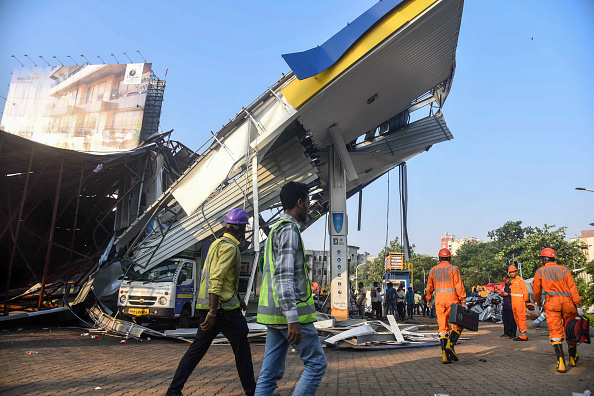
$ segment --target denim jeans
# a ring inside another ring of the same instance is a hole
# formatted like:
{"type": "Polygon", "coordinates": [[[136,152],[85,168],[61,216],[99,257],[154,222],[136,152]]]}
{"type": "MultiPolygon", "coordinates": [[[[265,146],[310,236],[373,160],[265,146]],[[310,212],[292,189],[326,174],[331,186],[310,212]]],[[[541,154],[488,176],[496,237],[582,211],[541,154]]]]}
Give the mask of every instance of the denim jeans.
{"type": "Polygon", "coordinates": [[[397,319],[398,317],[398,315],[396,311],[396,303],[387,303],[386,310],[386,315],[394,315],[397,319]]]}
{"type": "MultiPolygon", "coordinates": [[[[299,354],[305,366],[305,368],[293,393],[294,396],[309,396],[314,395],[325,372],[327,365],[325,355],[318,338],[318,333],[312,322],[307,324],[301,324],[301,342],[297,345],[293,346],[299,354]]],[[[277,381],[283,377],[285,369],[285,361],[290,342],[286,339],[288,328],[280,329],[276,329],[267,325],[267,332],[264,358],[262,368],[257,381],[255,395],[262,396],[272,396],[274,390],[277,386],[277,381]]]]}

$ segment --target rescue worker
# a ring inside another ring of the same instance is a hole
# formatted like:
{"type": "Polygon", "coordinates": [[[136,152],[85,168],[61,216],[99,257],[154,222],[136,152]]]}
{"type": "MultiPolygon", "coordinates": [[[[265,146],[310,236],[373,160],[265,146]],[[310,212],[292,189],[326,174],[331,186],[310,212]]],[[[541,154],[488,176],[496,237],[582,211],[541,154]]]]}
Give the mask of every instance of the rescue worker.
{"type": "Polygon", "coordinates": [[[527,333],[526,312],[526,306],[529,301],[529,296],[524,279],[518,275],[518,270],[513,264],[507,268],[511,279],[511,283],[510,287],[511,291],[512,310],[517,327],[519,331],[519,335],[512,340],[516,341],[527,341],[528,339],[527,333]]]}
{"type": "Polygon", "coordinates": [[[206,353],[214,338],[221,332],[229,341],[234,353],[237,370],[246,395],[254,395],[256,386],[253,369],[250,346],[247,336],[248,332],[247,322],[240,310],[246,310],[245,302],[239,299],[238,290],[241,258],[239,247],[240,242],[245,236],[245,229],[249,219],[247,213],[240,209],[232,209],[225,217],[225,233],[210,246],[202,273],[196,305],[201,321],[194,340],[181,360],[166,395],[170,396],[182,394],[181,390],[192,372],[206,353]]]}
{"type": "Polygon", "coordinates": [[[459,360],[454,348],[464,328],[452,323],[451,333],[449,324],[450,308],[452,304],[458,304],[466,308],[466,293],[460,275],[459,269],[450,263],[451,258],[451,254],[449,250],[444,248],[439,251],[440,263],[431,269],[429,275],[426,294],[427,302],[431,300],[434,291],[435,293],[435,306],[439,328],[439,333],[442,349],[442,360],[444,364],[450,363],[459,360]]]}
{"type": "MultiPolygon", "coordinates": [[[[533,282],[533,289],[535,302],[540,305],[542,294],[546,294],[546,301],[544,305],[546,320],[549,330],[549,338],[555,350],[557,361],[556,371],[563,373],[566,371],[562,342],[564,338],[564,328],[565,322],[577,316],[583,316],[583,311],[580,305],[581,300],[571,272],[567,267],[555,263],[556,253],[552,248],[545,248],[540,255],[543,265],[537,270],[533,282]]],[[[576,366],[579,356],[576,343],[568,340],[568,353],[570,358],[569,363],[571,367],[576,366]]]]}

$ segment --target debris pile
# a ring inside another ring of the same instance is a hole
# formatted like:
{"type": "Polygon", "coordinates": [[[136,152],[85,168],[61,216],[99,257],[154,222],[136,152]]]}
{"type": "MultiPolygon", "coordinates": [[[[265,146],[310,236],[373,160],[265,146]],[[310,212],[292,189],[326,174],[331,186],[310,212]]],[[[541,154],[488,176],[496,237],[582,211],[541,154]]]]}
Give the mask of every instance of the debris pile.
{"type": "MultiPolygon", "coordinates": [[[[399,326],[393,316],[388,315],[389,324],[378,320],[370,321],[362,319],[355,319],[339,320],[329,315],[318,313],[318,321],[314,323],[322,342],[323,347],[345,349],[374,350],[434,346],[440,345],[437,333],[418,332],[419,325],[405,325],[399,326]]],[[[118,319],[106,314],[97,304],[86,311],[99,329],[95,331],[110,335],[140,340],[142,335],[170,338],[191,342],[197,332],[196,328],[169,330],[161,332],[130,322],[118,319]]],[[[255,317],[247,318],[249,332],[248,337],[251,342],[265,342],[266,332],[266,326],[255,322],[255,317]]],[[[221,334],[211,343],[214,345],[229,345],[228,340],[221,334]]]]}
{"type": "Polygon", "coordinates": [[[484,297],[467,297],[466,300],[467,307],[473,312],[479,313],[479,321],[492,321],[498,323],[502,321],[502,317],[501,312],[503,307],[502,302],[502,298],[497,293],[491,292],[484,297]]]}

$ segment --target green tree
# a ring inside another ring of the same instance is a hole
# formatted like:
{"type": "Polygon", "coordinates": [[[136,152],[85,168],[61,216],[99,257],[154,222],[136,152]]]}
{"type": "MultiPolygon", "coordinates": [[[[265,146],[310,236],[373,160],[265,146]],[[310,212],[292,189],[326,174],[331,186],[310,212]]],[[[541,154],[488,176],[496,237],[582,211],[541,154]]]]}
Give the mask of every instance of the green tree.
{"type": "Polygon", "coordinates": [[[541,265],[540,253],[545,248],[551,248],[555,250],[557,254],[557,263],[566,266],[571,269],[580,268],[586,264],[586,259],[581,248],[581,242],[577,241],[569,242],[565,240],[567,227],[562,227],[550,226],[546,224],[541,228],[537,227],[531,228],[524,238],[515,242],[501,250],[498,256],[501,260],[507,260],[512,258],[512,256],[520,262],[522,266],[523,277],[528,278],[533,277],[535,272],[541,265]]]}
{"type": "Polygon", "coordinates": [[[496,242],[486,242],[474,243],[466,242],[457,250],[452,260],[453,264],[459,267],[463,283],[468,293],[473,286],[482,285],[492,282],[500,282],[502,274],[506,272],[507,267],[504,259],[498,256],[499,250],[499,244],[496,242]]]}
{"type": "MultiPolygon", "coordinates": [[[[584,279],[579,278],[575,280],[581,299],[581,305],[585,308],[589,307],[594,305],[594,282],[587,283],[584,279]]],[[[594,260],[593,260],[585,264],[584,269],[585,273],[589,275],[594,279],[594,260]]],[[[592,326],[594,326],[592,322],[594,318],[592,318],[591,321],[592,326]]]]}
{"type": "Polygon", "coordinates": [[[413,265],[413,290],[423,292],[426,286],[426,282],[429,276],[429,272],[431,268],[439,263],[439,260],[435,257],[427,256],[429,255],[414,254],[410,261],[413,265]]]}

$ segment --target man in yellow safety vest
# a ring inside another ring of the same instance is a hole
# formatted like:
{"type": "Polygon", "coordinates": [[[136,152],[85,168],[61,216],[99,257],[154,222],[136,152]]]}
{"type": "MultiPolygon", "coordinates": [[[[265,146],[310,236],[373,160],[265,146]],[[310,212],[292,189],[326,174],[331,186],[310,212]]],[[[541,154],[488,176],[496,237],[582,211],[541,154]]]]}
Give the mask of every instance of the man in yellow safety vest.
{"type": "Polygon", "coordinates": [[[241,259],[239,248],[239,243],[245,236],[245,228],[249,218],[246,212],[240,209],[232,209],[226,216],[225,234],[210,245],[202,273],[200,286],[198,292],[196,307],[200,317],[201,324],[198,329],[194,340],[180,362],[166,396],[181,395],[181,390],[194,369],[206,353],[213,339],[221,332],[228,339],[234,352],[237,370],[245,393],[250,396],[254,394],[255,386],[254,375],[249,342],[247,337],[248,333],[247,323],[240,310],[247,310],[244,301],[239,299],[238,294],[239,275],[241,259]]]}

